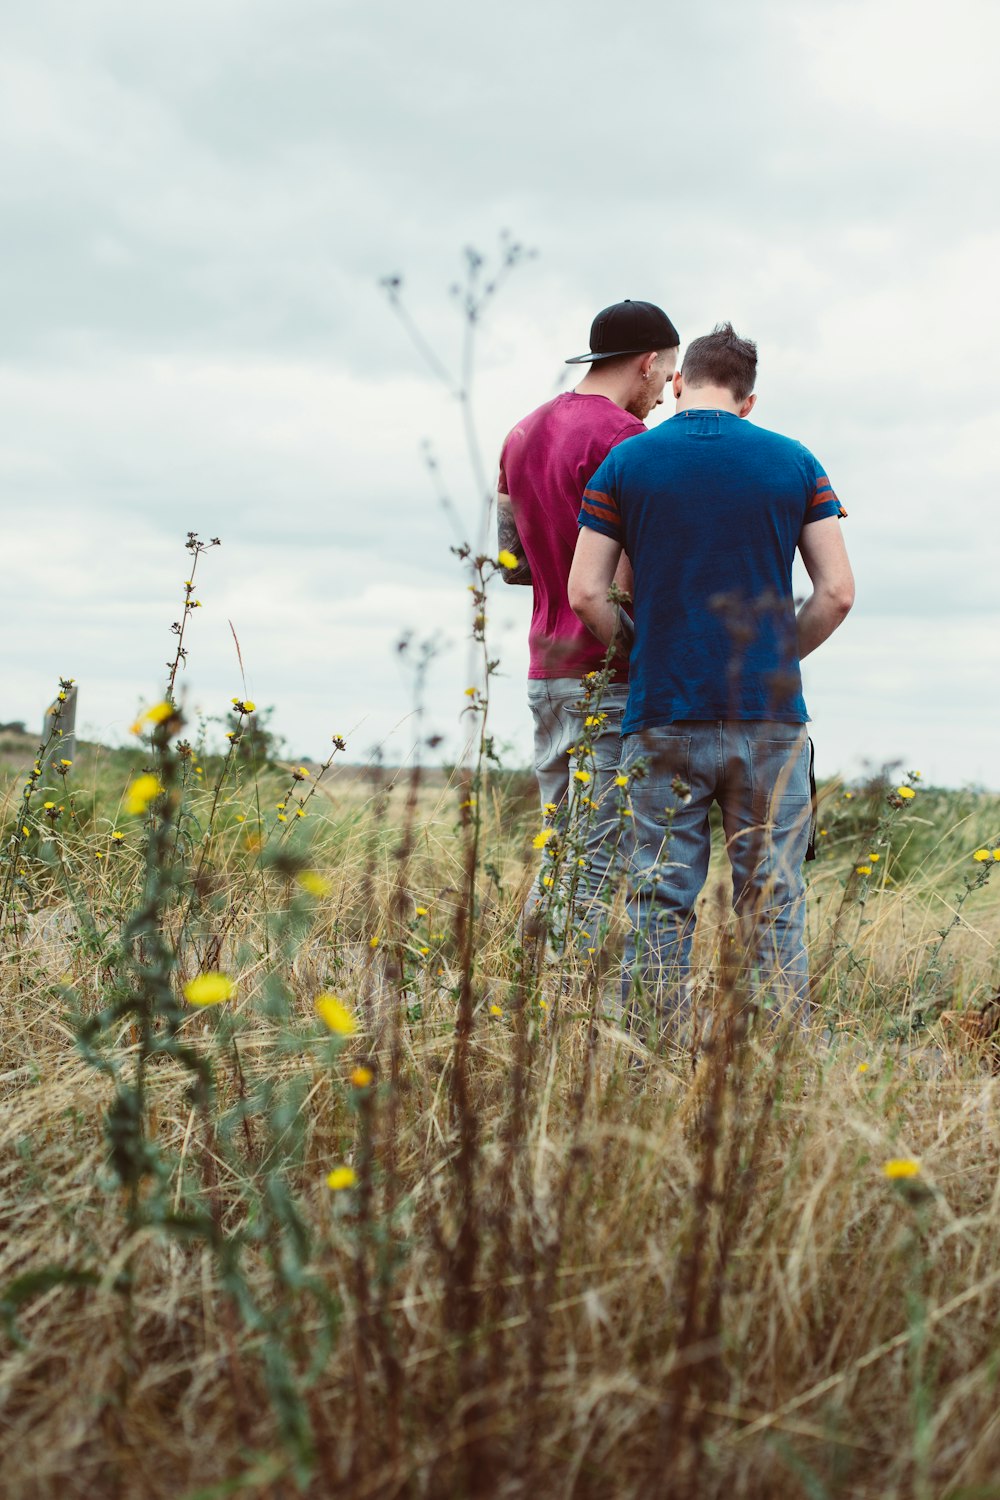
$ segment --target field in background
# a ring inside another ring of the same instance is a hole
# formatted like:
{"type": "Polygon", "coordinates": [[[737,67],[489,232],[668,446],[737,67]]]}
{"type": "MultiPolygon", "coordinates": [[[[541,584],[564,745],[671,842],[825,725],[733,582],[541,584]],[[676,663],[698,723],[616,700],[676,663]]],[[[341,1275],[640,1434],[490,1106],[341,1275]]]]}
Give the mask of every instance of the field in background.
{"type": "Polygon", "coordinates": [[[892,782],[825,790],[810,896],[810,943],[824,1023],[810,1039],[743,1031],[714,868],[698,938],[715,1030],[696,1068],[683,1052],[648,1053],[614,1021],[614,937],[592,960],[565,954],[546,963],[518,946],[517,917],[534,865],[539,824],[529,781],[499,772],[373,779],[333,766],[307,803],[317,768],[244,764],[178,751],[180,725],[164,719],[134,752],[81,747],[64,781],[40,776],[26,821],[18,815],[33,757],[3,746],[5,831],[22,827],[18,884],[8,893],[0,1000],[2,1460],[5,1495],[14,1496],[727,1496],[987,1496],[999,1494],[1000,1096],[989,1039],[965,1025],[996,991],[1000,918],[989,876],[1000,826],[998,798],[920,788],[901,800],[892,782]],[[191,1003],[205,973],[232,987],[218,1003],[191,1003]],[[159,791],[135,797],[152,767],[159,791]]]}

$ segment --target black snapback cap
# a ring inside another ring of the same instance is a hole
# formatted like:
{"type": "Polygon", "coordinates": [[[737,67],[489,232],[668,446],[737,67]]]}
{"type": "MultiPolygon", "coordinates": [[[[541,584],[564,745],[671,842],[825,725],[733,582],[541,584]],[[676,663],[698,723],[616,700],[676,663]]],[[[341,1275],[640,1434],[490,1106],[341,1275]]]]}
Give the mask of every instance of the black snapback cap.
{"type": "Polygon", "coordinates": [[[565,360],[567,364],[589,363],[629,354],[637,354],[679,346],[680,337],[669,317],[657,306],[649,302],[626,300],[602,310],[593,321],[590,334],[590,352],[565,360]]]}

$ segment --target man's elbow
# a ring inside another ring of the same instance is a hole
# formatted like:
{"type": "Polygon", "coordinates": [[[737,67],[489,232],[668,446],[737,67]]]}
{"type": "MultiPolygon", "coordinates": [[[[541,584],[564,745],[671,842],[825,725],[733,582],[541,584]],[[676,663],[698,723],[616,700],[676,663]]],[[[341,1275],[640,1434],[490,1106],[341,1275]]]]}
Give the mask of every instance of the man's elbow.
{"type": "Polygon", "coordinates": [[[589,623],[589,618],[592,614],[596,597],[593,590],[583,581],[574,578],[571,574],[568,585],[568,598],[571,609],[585,623],[589,623]]]}

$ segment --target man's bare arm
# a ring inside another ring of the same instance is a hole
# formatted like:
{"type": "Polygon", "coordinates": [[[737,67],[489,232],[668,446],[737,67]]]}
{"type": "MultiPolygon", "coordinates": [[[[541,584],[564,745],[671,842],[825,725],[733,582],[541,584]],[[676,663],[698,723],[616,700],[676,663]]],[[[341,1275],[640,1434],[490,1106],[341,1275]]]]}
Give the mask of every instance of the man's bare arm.
{"type": "Polygon", "coordinates": [[[513,569],[503,568],[504,582],[510,585],[531,585],[532,579],[530,568],[526,560],[514,517],[513,510],[509,496],[497,493],[497,523],[498,551],[502,552],[506,551],[518,559],[518,566],[513,569]]]}
{"type": "Polygon", "coordinates": [[[796,624],[799,659],[804,658],[826,640],[845,619],[854,602],[855,594],[854,580],[842,534],[841,523],[837,517],[828,517],[804,526],[798,544],[799,550],[813,586],[813,592],[805,601],[797,613],[796,624]]]}
{"type": "Polygon", "coordinates": [[[568,584],[569,602],[574,611],[603,645],[608,646],[619,633],[625,646],[631,643],[630,621],[608,598],[610,587],[616,580],[616,571],[622,556],[621,545],[603,534],[585,526],[580,530],[568,584]]]}

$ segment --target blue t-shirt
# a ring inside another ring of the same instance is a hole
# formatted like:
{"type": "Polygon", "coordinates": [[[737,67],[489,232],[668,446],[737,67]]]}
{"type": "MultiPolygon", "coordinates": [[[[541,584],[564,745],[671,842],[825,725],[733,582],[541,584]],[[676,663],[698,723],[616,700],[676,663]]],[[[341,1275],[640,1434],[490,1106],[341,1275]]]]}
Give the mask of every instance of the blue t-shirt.
{"type": "Polygon", "coordinates": [[[845,513],[818,461],[802,444],[718,409],[682,411],[650,432],[629,439],[611,451],[585,488],[579,522],[621,543],[633,566],[635,637],[630,659],[630,693],[622,732],[630,733],[680,720],[774,720],[799,723],[807,721],[797,649],[791,575],[796,545],[806,523],[845,513]]]}

